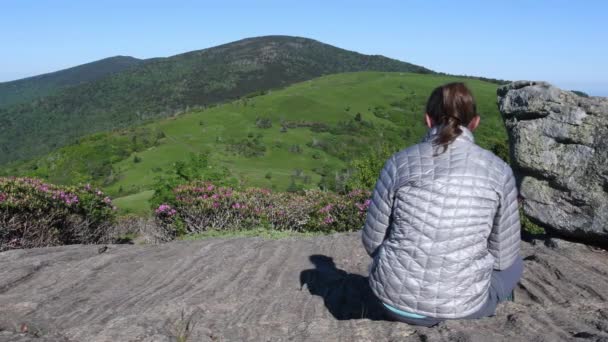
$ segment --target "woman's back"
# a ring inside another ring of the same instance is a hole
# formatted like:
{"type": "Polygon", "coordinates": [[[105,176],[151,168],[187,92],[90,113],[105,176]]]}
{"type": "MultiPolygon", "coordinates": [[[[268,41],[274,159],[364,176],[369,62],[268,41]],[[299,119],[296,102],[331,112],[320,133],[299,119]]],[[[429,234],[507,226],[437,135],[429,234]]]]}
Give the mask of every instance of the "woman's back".
{"type": "Polygon", "coordinates": [[[457,318],[466,316],[478,310],[487,300],[492,269],[500,270],[510,266],[519,254],[520,231],[515,181],[510,166],[493,154],[475,144],[471,130],[460,125],[461,133],[448,145],[443,153],[437,153],[437,147],[432,141],[438,138],[439,130],[436,126],[430,129],[421,143],[395,153],[385,164],[373,194],[362,236],[364,247],[374,259],[370,273],[370,286],[377,297],[390,306],[408,312],[438,318],[457,318]]]}

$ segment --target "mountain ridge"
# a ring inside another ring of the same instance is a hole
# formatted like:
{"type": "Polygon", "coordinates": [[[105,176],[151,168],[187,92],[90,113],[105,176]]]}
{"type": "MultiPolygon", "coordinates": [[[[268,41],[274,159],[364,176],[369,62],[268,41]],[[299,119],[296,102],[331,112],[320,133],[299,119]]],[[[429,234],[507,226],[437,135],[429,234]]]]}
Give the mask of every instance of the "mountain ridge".
{"type": "Polygon", "coordinates": [[[93,133],[127,127],[160,117],[167,117],[192,107],[213,105],[265,90],[279,88],[327,74],[357,71],[395,71],[429,73],[434,71],[413,64],[379,56],[366,55],[332,46],[309,38],[285,36],[263,36],[243,39],[209,48],[187,52],[168,57],[147,59],[139,62],[135,66],[93,81],[68,87],[50,95],[30,102],[17,104],[0,109],[0,164],[34,157],[74,142],[79,137],[93,133]]]}
{"type": "Polygon", "coordinates": [[[120,71],[144,61],[145,60],[129,56],[117,55],[59,70],[14,80],[5,82],[0,82],[0,107],[4,107],[33,100],[37,98],[46,96],[66,87],[73,86],[87,82],[93,81],[120,71]]]}

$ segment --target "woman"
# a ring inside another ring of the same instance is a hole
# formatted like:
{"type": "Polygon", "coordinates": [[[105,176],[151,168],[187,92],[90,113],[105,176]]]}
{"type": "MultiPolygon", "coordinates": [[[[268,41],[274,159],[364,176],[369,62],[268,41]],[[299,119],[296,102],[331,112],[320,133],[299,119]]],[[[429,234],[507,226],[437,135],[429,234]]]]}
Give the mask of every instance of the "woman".
{"type": "Polygon", "coordinates": [[[388,317],[399,321],[432,327],[445,319],[478,318],[494,315],[497,303],[508,298],[521,277],[523,264],[520,254],[520,227],[516,185],[512,170],[506,163],[492,153],[476,145],[472,133],[479,124],[480,120],[472,94],[463,83],[451,83],[436,88],[429,97],[426,108],[425,121],[429,129],[422,142],[393,154],[385,163],[375,187],[362,232],[362,241],[367,253],[374,258],[370,268],[369,283],[373,292],[382,303],[388,317]]]}

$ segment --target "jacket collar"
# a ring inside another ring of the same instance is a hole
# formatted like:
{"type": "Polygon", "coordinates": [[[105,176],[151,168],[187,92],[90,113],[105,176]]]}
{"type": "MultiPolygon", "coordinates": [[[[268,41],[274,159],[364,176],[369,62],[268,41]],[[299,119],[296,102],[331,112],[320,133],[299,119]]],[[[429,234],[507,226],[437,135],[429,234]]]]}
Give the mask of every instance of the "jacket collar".
{"type": "MultiPolygon", "coordinates": [[[[467,141],[473,143],[474,143],[474,137],[472,132],[466,127],[462,125],[459,126],[462,132],[459,136],[456,137],[455,141],[467,141]]],[[[426,135],[423,137],[422,142],[425,142],[434,140],[437,136],[439,132],[439,128],[442,126],[433,126],[432,128],[428,129],[426,135]]]]}

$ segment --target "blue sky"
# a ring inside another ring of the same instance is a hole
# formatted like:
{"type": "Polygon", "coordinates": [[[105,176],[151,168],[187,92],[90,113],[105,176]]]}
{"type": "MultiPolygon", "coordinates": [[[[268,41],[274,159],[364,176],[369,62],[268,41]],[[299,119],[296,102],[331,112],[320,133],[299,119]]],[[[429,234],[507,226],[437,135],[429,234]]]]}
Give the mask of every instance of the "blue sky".
{"type": "Polygon", "coordinates": [[[608,96],[608,1],[532,1],[355,1],[314,1],[229,1],[124,1],[1,0],[0,5],[0,82],[57,70],[115,55],[129,55],[141,58],[168,56],[192,50],[200,49],[252,36],[278,34],[308,37],[343,48],[369,54],[379,54],[421,65],[438,71],[515,80],[520,79],[545,80],[564,88],[582,90],[594,95],[608,96]]]}

